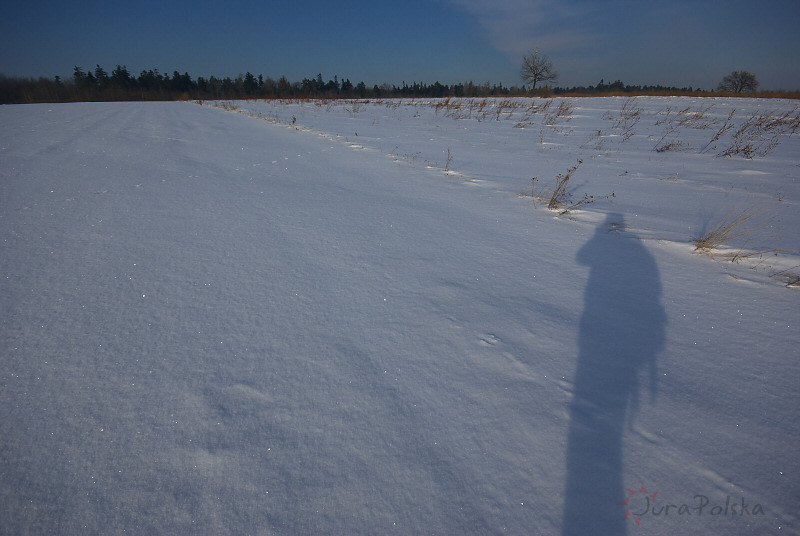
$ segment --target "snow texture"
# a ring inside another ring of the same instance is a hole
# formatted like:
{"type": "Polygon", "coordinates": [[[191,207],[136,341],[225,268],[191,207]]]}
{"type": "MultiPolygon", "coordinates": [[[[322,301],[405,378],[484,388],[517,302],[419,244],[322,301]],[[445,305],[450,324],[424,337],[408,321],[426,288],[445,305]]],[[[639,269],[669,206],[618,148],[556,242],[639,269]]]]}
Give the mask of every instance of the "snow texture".
{"type": "Polygon", "coordinates": [[[800,136],[763,130],[749,140],[751,151],[719,156],[735,145],[737,128],[760,113],[772,118],[798,112],[791,101],[641,97],[636,99],[244,102],[224,103],[97,103],[0,106],[0,534],[800,534],[799,290],[786,286],[800,271],[800,136]],[[737,206],[761,210],[746,234],[709,255],[694,253],[693,241],[737,206]],[[595,201],[562,215],[544,208],[557,176],[577,164],[567,188],[575,202],[590,194],[595,201]]]}

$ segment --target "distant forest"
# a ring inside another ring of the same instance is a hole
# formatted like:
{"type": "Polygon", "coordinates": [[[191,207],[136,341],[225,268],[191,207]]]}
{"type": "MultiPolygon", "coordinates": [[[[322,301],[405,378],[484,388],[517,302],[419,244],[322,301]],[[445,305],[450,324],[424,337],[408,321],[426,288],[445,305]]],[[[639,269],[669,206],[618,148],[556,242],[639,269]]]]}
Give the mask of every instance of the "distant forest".
{"type": "MultiPolygon", "coordinates": [[[[697,89],[656,86],[634,86],[618,81],[608,84],[601,80],[597,85],[566,88],[544,87],[532,93],[524,87],[506,87],[501,84],[475,84],[471,82],[447,85],[437,82],[430,84],[414,82],[410,85],[405,82],[400,86],[384,84],[368,87],[362,82],[354,84],[347,78],[324,81],[321,74],[298,82],[290,82],[283,76],[277,80],[248,72],[234,78],[198,77],[194,79],[187,73],[162,74],[157,70],[144,70],[137,76],[132,75],[125,66],[118,65],[109,73],[98,64],[92,72],[76,66],[71,79],[64,80],[59,77],[38,79],[0,76],[0,104],[47,102],[168,100],[245,99],[272,98],[397,98],[478,97],[501,96],[610,95],[617,94],[708,95],[714,94],[697,89]]],[[[759,96],[797,97],[799,95],[775,95],[763,94],[759,96]]]]}

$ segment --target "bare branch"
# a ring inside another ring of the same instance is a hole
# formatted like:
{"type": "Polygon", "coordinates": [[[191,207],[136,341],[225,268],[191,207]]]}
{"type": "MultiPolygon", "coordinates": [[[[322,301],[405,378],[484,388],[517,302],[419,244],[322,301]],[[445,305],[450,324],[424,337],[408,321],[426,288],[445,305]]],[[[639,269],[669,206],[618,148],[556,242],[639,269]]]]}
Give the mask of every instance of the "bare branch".
{"type": "Polygon", "coordinates": [[[729,75],[725,76],[716,89],[720,91],[735,93],[748,92],[753,92],[757,90],[759,83],[754,75],[746,71],[734,71],[729,75]]]}
{"type": "Polygon", "coordinates": [[[540,53],[538,47],[534,51],[527,55],[523,56],[523,63],[520,71],[520,75],[523,81],[531,86],[531,90],[534,90],[539,83],[554,81],[558,78],[558,74],[554,69],[552,63],[546,55],[540,53]]]}

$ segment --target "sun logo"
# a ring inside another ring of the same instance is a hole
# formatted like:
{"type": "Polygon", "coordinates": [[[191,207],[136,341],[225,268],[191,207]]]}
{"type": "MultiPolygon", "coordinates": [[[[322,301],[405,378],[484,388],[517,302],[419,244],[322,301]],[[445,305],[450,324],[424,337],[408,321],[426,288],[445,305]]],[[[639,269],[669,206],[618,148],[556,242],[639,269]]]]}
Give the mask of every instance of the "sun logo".
{"type": "Polygon", "coordinates": [[[658,492],[657,490],[651,493],[646,488],[642,482],[640,489],[634,490],[626,488],[628,495],[629,496],[618,504],[625,505],[625,512],[623,520],[632,517],[638,528],[641,518],[632,513],[630,509],[630,500],[640,493],[645,496],[647,503],[647,508],[643,511],[648,512],[650,505],[650,500],[654,501],[658,492]]]}

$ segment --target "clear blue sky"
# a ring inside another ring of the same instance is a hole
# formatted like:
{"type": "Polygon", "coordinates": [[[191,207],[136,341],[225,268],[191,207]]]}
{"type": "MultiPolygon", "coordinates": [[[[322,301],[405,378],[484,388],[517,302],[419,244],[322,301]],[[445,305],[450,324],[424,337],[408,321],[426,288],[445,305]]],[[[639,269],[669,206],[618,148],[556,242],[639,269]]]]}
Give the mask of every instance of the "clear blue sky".
{"type": "Polygon", "coordinates": [[[192,76],[234,76],[248,71],[277,79],[283,74],[292,82],[322,74],[325,81],[335,76],[369,84],[439,81],[446,84],[467,81],[518,84],[521,55],[537,46],[550,57],[560,75],[557,86],[593,85],[600,81],[701,87],[709,90],[734,69],[756,73],[763,89],[800,89],[800,0],[408,0],[401,2],[350,0],[261,1],[239,0],[190,1],[182,0],[76,0],[72,1],[14,0],[5,2],[0,19],[0,73],[10,76],[71,76],[74,64],[91,71],[98,63],[110,72],[117,64],[126,65],[134,76],[144,69],[187,72],[192,76]]]}

